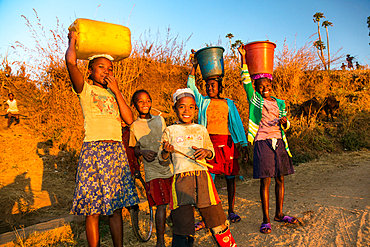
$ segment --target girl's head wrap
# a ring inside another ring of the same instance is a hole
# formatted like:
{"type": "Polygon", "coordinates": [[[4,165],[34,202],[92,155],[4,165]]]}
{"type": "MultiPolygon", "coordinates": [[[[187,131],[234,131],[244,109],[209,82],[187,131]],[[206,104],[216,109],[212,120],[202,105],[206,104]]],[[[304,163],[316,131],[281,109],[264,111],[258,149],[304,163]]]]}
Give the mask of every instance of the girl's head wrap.
{"type": "Polygon", "coordinates": [[[272,82],[273,78],[272,75],[267,73],[263,73],[259,74],[251,75],[251,77],[254,81],[255,80],[263,78],[267,78],[271,80],[272,82]]]}

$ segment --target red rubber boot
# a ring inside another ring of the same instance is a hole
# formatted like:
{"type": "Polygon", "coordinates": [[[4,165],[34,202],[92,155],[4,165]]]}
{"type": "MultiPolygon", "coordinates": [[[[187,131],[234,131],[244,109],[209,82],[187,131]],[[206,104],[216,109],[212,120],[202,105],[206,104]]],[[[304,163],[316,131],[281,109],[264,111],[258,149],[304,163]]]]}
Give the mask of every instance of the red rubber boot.
{"type": "Polygon", "coordinates": [[[217,234],[214,234],[214,236],[216,240],[220,247],[237,247],[237,245],[230,231],[229,227],[226,228],[226,229],[221,232],[217,234]]]}

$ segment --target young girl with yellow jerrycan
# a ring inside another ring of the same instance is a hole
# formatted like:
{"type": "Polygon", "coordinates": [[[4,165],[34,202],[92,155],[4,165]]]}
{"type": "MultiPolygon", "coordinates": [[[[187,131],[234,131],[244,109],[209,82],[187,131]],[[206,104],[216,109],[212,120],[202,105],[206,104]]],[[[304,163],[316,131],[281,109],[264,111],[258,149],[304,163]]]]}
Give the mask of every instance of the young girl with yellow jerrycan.
{"type": "Polygon", "coordinates": [[[77,35],[77,38],[75,46],[77,57],[77,59],[87,60],[95,55],[108,54],[113,58],[115,62],[119,61],[125,58],[129,57],[132,48],[131,43],[131,36],[130,29],[124,26],[110,23],[86,19],[78,18],[68,27],[69,31],[75,31],[77,35]]]}

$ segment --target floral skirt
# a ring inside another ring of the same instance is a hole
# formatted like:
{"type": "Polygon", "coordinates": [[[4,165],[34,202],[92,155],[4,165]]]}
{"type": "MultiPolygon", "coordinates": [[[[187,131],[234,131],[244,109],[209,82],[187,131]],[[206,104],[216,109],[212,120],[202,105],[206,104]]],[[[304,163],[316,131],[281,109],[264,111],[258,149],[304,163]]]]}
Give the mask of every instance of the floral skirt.
{"type": "Polygon", "coordinates": [[[125,207],[131,206],[140,203],[132,180],[125,150],[121,142],[117,142],[111,143],[99,141],[84,142],[81,151],[76,177],[76,184],[72,208],[70,213],[77,215],[91,215],[95,214],[112,215],[114,210],[125,207]]]}

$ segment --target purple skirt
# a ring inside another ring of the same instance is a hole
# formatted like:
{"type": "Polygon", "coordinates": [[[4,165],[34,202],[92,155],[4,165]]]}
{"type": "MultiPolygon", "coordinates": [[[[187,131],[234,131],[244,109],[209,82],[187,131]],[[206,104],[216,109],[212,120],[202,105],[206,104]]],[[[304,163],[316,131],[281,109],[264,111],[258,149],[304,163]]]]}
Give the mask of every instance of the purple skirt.
{"type": "Polygon", "coordinates": [[[272,149],[272,142],[271,138],[266,140],[256,141],[254,146],[253,169],[253,178],[260,178],[277,177],[292,174],[294,174],[294,170],[293,165],[291,158],[286,151],[284,143],[282,139],[277,139],[276,150],[272,149]]]}

